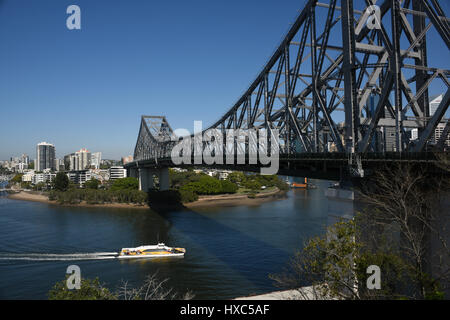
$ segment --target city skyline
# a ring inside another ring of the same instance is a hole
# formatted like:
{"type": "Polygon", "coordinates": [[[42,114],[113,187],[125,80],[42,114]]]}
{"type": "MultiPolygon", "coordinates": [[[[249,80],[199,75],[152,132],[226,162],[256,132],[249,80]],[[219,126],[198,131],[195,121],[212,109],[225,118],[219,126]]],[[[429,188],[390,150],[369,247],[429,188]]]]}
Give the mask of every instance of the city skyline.
{"type": "MultiPolygon", "coordinates": [[[[256,2],[248,1],[244,3],[232,1],[225,3],[202,1],[194,7],[180,1],[175,3],[151,3],[147,1],[136,1],[134,6],[98,1],[77,1],[82,13],[82,30],[68,30],[65,23],[69,1],[51,1],[27,2],[18,0],[0,2],[0,38],[7,49],[0,51],[0,68],[5,71],[0,75],[0,102],[9,119],[1,125],[0,159],[7,159],[12,155],[24,153],[31,154],[38,141],[50,141],[57,146],[56,157],[60,158],[82,146],[92,150],[101,150],[105,159],[117,159],[133,153],[138,133],[136,129],[143,114],[165,115],[173,128],[185,128],[192,131],[194,120],[201,120],[207,125],[212,123],[233,104],[268,59],[304,4],[298,1],[290,1],[281,6],[273,1],[256,2]]],[[[429,58],[438,64],[449,60],[450,54],[440,48],[429,48],[429,58]]],[[[430,97],[441,93],[445,90],[439,86],[430,88],[430,97]]],[[[448,12],[450,3],[443,3],[443,9],[448,12]]],[[[429,37],[436,37],[436,31],[430,30],[429,37]]]]}
{"type": "MultiPolygon", "coordinates": [[[[20,152],[17,154],[12,154],[8,155],[4,158],[0,158],[0,161],[9,161],[26,162],[28,165],[28,162],[33,162],[37,159],[37,155],[36,146],[44,142],[40,142],[35,144],[35,149],[32,153],[24,152],[20,152]],[[28,158],[27,162],[23,160],[24,157],[28,158]]],[[[114,159],[102,158],[102,151],[90,152],[88,148],[82,147],[79,148],[74,151],[67,154],[63,154],[59,155],[56,144],[50,143],[49,144],[54,146],[55,150],[55,160],[63,160],[66,156],[74,154],[81,151],[86,151],[92,154],[93,156],[98,157],[98,153],[101,160],[115,160],[119,161],[125,158],[133,157],[131,155],[122,155],[118,159],[114,159]]],[[[47,141],[43,143],[48,143],[47,141]]]]}

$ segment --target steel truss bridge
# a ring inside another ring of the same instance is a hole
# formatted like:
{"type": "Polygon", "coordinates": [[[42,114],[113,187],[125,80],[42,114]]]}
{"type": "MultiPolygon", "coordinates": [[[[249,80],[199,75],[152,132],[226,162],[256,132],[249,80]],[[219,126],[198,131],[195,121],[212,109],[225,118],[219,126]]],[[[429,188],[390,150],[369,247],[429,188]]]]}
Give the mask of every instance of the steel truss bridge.
{"type": "MultiPolygon", "coordinates": [[[[336,179],[346,167],[357,176],[362,174],[362,169],[393,161],[434,162],[433,152],[448,150],[448,138],[450,123],[447,113],[450,99],[448,62],[443,59],[429,59],[430,50],[440,50],[448,56],[450,45],[450,21],[437,0],[331,0],[326,3],[309,0],[267,63],[247,89],[219,120],[203,131],[215,128],[224,134],[227,129],[265,129],[271,135],[276,129],[279,133],[279,140],[280,174],[285,174],[336,179]],[[443,93],[437,103],[430,107],[431,93],[443,93]]],[[[134,162],[127,164],[127,168],[159,167],[172,166],[171,151],[181,138],[177,137],[164,116],[142,116],[139,133],[134,153],[134,162]]],[[[255,171],[261,166],[246,164],[239,165],[209,165],[213,167],[255,171]]],[[[223,149],[235,149],[237,154],[250,152],[244,148],[249,144],[233,141],[223,149]]],[[[202,150],[213,147],[213,143],[200,141],[198,147],[202,150]]]]}

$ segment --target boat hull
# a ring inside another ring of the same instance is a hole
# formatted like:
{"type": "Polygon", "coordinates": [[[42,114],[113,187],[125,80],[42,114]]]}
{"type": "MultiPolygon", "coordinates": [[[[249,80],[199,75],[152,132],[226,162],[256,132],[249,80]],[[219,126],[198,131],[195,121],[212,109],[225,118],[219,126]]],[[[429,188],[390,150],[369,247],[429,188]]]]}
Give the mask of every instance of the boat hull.
{"type": "Polygon", "coordinates": [[[152,254],[132,255],[119,255],[118,258],[121,259],[149,259],[153,258],[172,257],[183,257],[184,255],[184,253],[172,253],[168,254],[152,254]]]}

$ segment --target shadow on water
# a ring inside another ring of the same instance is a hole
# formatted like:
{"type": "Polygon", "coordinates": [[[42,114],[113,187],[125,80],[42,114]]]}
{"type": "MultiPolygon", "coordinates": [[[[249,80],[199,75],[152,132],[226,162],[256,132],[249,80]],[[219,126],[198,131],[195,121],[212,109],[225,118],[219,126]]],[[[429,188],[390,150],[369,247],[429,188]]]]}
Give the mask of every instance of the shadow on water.
{"type": "Polygon", "coordinates": [[[262,275],[261,272],[265,271],[268,263],[273,267],[274,263],[279,263],[278,270],[284,266],[291,256],[288,252],[281,250],[267,242],[255,238],[245,233],[228,226],[185,206],[179,201],[164,202],[158,201],[149,201],[149,205],[153,211],[168,221],[176,218],[177,220],[182,219],[184,223],[177,223],[177,229],[196,243],[201,245],[207,252],[235,273],[241,276],[252,283],[255,289],[265,289],[272,283],[267,274],[262,275]],[[240,252],[236,255],[232,254],[236,250],[240,252]],[[261,262],[263,265],[256,265],[261,262]],[[262,281],[261,276],[265,278],[262,281]],[[241,251],[245,251],[244,255],[241,251]]]}

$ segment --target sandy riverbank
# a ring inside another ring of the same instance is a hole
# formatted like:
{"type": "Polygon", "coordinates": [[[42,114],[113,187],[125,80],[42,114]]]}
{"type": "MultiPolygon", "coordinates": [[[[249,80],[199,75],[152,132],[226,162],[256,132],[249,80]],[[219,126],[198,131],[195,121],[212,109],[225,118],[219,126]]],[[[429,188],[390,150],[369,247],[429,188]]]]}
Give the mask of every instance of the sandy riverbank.
{"type": "Polygon", "coordinates": [[[10,199],[28,201],[38,202],[56,205],[71,207],[95,207],[118,208],[122,208],[145,209],[149,209],[148,205],[143,205],[120,203],[116,203],[94,204],[89,204],[84,201],[78,204],[60,204],[56,201],[50,201],[46,195],[42,194],[31,193],[29,192],[21,191],[18,193],[13,193],[8,195],[9,200],[10,199]]]}
{"type": "Polygon", "coordinates": [[[277,188],[275,190],[268,192],[260,193],[255,195],[255,198],[249,198],[247,194],[230,194],[222,195],[200,196],[198,200],[194,202],[183,204],[188,208],[193,208],[211,206],[217,206],[215,207],[223,206],[258,205],[267,202],[281,199],[285,197],[285,192],[281,191],[277,188]]]}
{"type": "MultiPolygon", "coordinates": [[[[198,200],[190,203],[186,203],[181,206],[188,208],[195,208],[213,206],[217,207],[222,206],[258,205],[262,203],[282,199],[286,192],[282,192],[278,189],[272,191],[256,194],[254,198],[250,198],[245,194],[230,194],[222,195],[200,196],[198,200]]],[[[8,195],[9,199],[38,202],[71,207],[94,207],[117,208],[150,209],[148,205],[143,205],[120,203],[90,204],[83,201],[79,204],[60,204],[56,201],[50,201],[45,194],[34,193],[23,191],[16,193],[12,193],[8,195]]]]}
{"type": "Polygon", "coordinates": [[[47,196],[40,194],[36,194],[23,191],[19,191],[21,192],[11,193],[6,197],[10,199],[29,201],[38,202],[48,203],[49,201],[47,196]]]}

